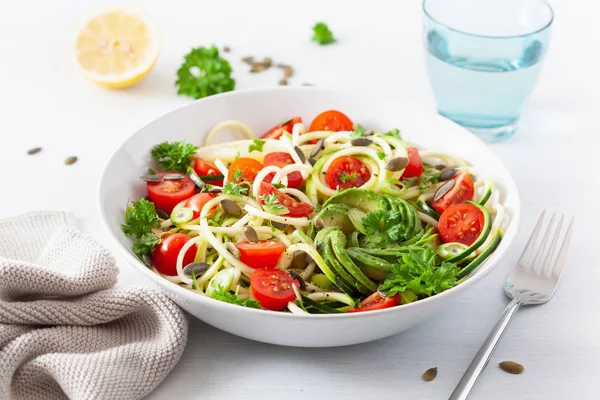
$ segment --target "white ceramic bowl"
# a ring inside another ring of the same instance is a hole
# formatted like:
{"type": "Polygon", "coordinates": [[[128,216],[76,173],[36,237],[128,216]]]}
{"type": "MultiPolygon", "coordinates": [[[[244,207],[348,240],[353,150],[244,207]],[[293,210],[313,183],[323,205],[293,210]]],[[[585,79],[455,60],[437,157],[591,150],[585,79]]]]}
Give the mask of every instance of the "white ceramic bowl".
{"type": "Polygon", "coordinates": [[[193,315],[207,323],[230,333],[254,340],[273,344],[308,347],[323,347],[347,345],[370,341],[398,333],[434,316],[451,303],[454,296],[467,291],[496,267],[513,242],[519,222],[520,206],[518,191],[512,178],[504,166],[485,144],[461,127],[434,113],[420,111],[394,101],[349,92],[315,88],[274,88],[233,92],[196,101],[166,114],[142,128],[120,146],[108,162],[99,186],[99,209],[104,225],[122,253],[137,272],[148,277],[167,292],[176,303],[193,315]],[[246,123],[256,132],[264,132],[276,123],[292,116],[299,115],[309,122],[319,113],[329,109],[339,109],[354,121],[366,127],[387,130],[396,127],[400,129],[404,138],[428,149],[435,149],[453,153],[469,161],[494,181],[501,191],[501,199],[510,217],[510,221],[501,244],[475,275],[463,283],[441,294],[406,305],[378,311],[351,314],[302,316],[236,306],[193,293],[155,274],[141,263],[130,251],[132,241],[120,231],[127,199],[137,199],[145,195],[145,185],[138,177],[146,173],[150,162],[149,152],[152,146],[163,141],[187,140],[202,145],[205,133],[217,123],[230,119],[237,119],[246,123]]]}

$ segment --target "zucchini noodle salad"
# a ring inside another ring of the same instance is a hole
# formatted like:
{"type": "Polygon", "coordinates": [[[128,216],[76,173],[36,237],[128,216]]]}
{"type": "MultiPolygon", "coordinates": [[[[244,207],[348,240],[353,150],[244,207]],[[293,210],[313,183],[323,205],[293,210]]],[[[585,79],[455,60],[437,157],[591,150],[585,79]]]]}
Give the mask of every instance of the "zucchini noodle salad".
{"type": "Polygon", "coordinates": [[[143,176],[148,196],[128,204],[122,229],[133,241],[133,252],[153,271],[168,280],[198,294],[241,306],[298,314],[327,314],[372,311],[398,306],[438,294],[459,284],[473,274],[500,244],[506,219],[499,195],[492,182],[463,160],[446,153],[421,149],[403,139],[398,129],[381,132],[361,126],[339,111],[330,110],[317,115],[308,128],[299,116],[284,121],[259,137],[241,121],[225,121],[211,129],[201,147],[187,141],[159,143],[150,150],[155,165],[143,176]],[[239,140],[226,143],[213,143],[224,130],[234,131],[239,140]]]}

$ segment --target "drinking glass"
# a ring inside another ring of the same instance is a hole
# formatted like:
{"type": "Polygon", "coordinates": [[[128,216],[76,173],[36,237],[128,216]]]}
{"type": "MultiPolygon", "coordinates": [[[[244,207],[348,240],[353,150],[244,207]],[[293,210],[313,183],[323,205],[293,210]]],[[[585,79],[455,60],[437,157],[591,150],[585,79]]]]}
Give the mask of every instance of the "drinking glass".
{"type": "Polygon", "coordinates": [[[487,142],[497,142],[508,138],[515,133],[520,114],[538,79],[543,59],[548,47],[553,16],[552,8],[543,0],[424,0],[424,35],[428,70],[439,113],[462,125],[487,142]]]}

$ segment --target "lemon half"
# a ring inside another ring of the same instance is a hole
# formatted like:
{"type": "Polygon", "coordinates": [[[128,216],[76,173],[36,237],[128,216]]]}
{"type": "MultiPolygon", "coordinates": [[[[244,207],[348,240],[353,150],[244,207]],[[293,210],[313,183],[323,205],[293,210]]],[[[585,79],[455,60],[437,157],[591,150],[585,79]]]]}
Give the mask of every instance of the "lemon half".
{"type": "Polygon", "coordinates": [[[157,28],[152,20],[135,10],[118,7],[102,11],[84,20],[76,35],[75,44],[75,59],[83,74],[86,78],[98,84],[112,88],[121,88],[129,86],[139,81],[151,71],[158,57],[160,40],[157,28]]]}

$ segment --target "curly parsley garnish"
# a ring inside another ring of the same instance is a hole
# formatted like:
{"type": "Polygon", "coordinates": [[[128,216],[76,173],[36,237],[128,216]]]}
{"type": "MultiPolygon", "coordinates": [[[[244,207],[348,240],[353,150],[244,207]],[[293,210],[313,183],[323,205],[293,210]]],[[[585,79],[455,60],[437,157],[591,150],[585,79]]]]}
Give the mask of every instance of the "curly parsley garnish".
{"type": "Polygon", "coordinates": [[[246,300],[239,299],[237,295],[227,290],[224,290],[222,286],[218,286],[220,287],[211,293],[210,297],[218,300],[233,304],[247,307],[261,309],[260,305],[257,300],[244,299],[246,300]]]}
{"type": "Polygon", "coordinates": [[[397,138],[398,139],[402,139],[401,137],[400,130],[396,128],[394,128],[383,134],[385,135],[397,138]]]}
{"type": "Polygon", "coordinates": [[[121,225],[122,231],[127,235],[137,239],[133,246],[133,251],[140,259],[143,255],[151,253],[161,240],[153,233],[152,229],[160,226],[154,203],[144,199],[140,199],[129,204],[126,210],[125,217],[125,223],[121,225]]]}
{"type": "Polygon", "coordinates": [[[265,141],[260,139],[254,139],[252,143],[249,145],[248,152],[250,153],[253,151],[257,151],[262,152],[264,147],[265,141]]]}
{"type": "Polygon", "coordinates": [[[342,182],[344,183],[348,181],[351,181],[357,178],[357,176],[356,172],[351,172],[353,173],[348,174],[344,172],[340,172],[338,176],[338,179],[342,182]]]}
{"type": "Polygon", "coordinates": [[[242,186],[236,183],[230,182],[226,182],[223,188],[223,193],[226,194],[230,195],[241,196],[247,194],[248,190],[248,188],[242,186]]]}
{"type": "Polygon", "coordinates": [[[176,86],[178,86],[178,94],[185,95],[197,99],[220,93],[234,90],[235,86],[235,81],[231,76],[232,69],[228,61],[220,56],[217,47],[214,45],[208,48],[201,46],[191,50],[184,58],[184,62],[177,72],[177,77],[176,86]]]}
{"type": "Polygon", "coordinates": [[[266,195],[260,196],[260,198],[264,203],[267,206],[273,210],[282,210],[286,207],[281,204],[280,203],[278,196],[274,194],[270,194],[266,195]]]}
{"type": "Polygon", "coordinates": [[[241,170],[239,169],[234,169],[233,173],[232,174],[232,179],[234,182],[238,182],[242,180],[243,178],[243,174],[241,170]]]}
{"type": "Polygon", "coordinates": [[[323,22],[319,22],[314,25],[313,30],[314,34],[312,40],[316,42],[321,45],[325,45],[330,44],[336,42],[336,40],[333,35],[328,26],[323,22]]]}
{"type": "Polygon", "coordinates": [[[378,158],[381,160],[385,159],[386,155],[387,156],[385,152],[382,151],[378,151],[377,154],[378,158]]]}
{"type": "Polygon", "coordinates": [[[191,161],[191,157],[198,148],[197,146],[187,142],[182,141],[180,142],[164,142],[157,145],[152,148],[151,153],[152,157],[156,160],[161,167],[168,171],[174,171],[186,173],[191,161]]]}

